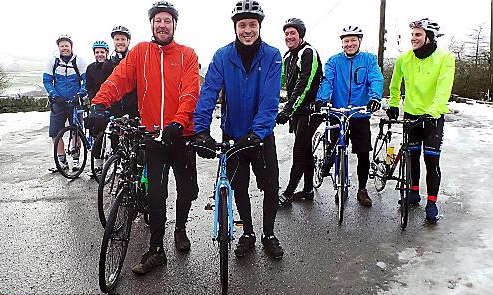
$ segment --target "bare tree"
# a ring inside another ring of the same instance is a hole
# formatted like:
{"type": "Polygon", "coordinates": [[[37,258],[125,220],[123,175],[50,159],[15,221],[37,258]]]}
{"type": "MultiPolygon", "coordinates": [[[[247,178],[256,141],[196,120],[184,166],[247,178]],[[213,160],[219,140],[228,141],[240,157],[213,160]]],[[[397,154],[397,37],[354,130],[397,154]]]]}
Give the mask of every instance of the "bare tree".
{"type": "Polygon", "coordinates": [[[4,90],[10,86],[10,82],[11,78],[4,70],[1,64],[0,67],[0,93],[4,90]]]}

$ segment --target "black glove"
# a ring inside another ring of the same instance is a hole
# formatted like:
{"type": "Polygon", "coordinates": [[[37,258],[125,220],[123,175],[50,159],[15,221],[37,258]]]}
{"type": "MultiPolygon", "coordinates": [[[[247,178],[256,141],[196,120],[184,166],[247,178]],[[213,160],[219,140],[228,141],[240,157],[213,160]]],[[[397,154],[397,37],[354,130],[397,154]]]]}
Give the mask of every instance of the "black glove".
{"type": "Polygon", "coordinates": [[[312,111],[315,113],[319,113],[322,107],[326,105],[323,101],[319,100],[314,101],[311,105],[312,109],[312,111]]]}
{"type": "Polygon", "coordinates": [[[372,113],[380,109],[381,105],[380,101],[374,98],[373,98],[368,102],[367,107],[367,111],[371,113],[372,113]]]}
{"type": "Polygon", "coordinates": [[[171,146],[176,140],[178,138],[182,136],[183,132],[183,127],[181,124],[176,122],[172,122],[165,127],[163,131],[162,139],[163,143],[167,146],[171,146]]]}
{"type": "Polygon", "coordinates": [[[251,132],[246,135],[242,137],[236,142],[235,147],[236,149],[240,149],[248,147],[255,146],[259,145],[262,141],[255,133],[251,132]]]}
{"type": "Polygon", "coordinates": [[[51,104],[60,104],[65,103],[65,99],[63,97],[59,96],[54,96],[56,97],[49,97],[49,100],[51,104]]]}
{"type": "Polygon", "coordinates": [[[85,128],[90,129],[92,134],[97,134],[103,131],[105,128],[108,121],[109,114],[106,110],[105,105],[101,104],[96,104],[91,106],[91,109],[89,115],[85,119],[84,124],[85,122],[85,128]]]}
{"type": "Polygon", "coordinates": [[[397,107],[389,107],[389,108],[386,112],[387,115],[389,119],[394,119],[394,120],[398,118],[399,114],[399,108],[397,107]]]}
{"type": "Polygon", "coordinates": [[[199,156],[203,158],[212,159],[216,157],[215,149],[215,145],[216,141],[211,137],[209,129],[205,131],[199,132],[199,133],[195,135],[195,139],[196,151],[199,156]]]}

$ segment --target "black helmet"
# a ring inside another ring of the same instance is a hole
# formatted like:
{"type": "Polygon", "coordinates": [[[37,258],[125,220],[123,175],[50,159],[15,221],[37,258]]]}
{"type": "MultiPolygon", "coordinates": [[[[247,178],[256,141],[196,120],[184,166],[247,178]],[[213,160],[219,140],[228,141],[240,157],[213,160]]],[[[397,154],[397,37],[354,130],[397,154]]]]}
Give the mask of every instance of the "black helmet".
{"type": "Polygon", "coordinates": [[[62,41],[68,41],[71,45],[72,47],[73,45],[73,43],[70,36],[65,34],[63,34],[59,36],[56,41],[56,44],[59,45],[59,42],[62,41]]]}
{"type": "Polygon", "coordinates": [[[123,26],[117,26],[113,28],[111,32],[111,38],[115,38],[113,37],[117,34],[121,34],[124,35],[129,39],[131,39],[131,34],[128,28],[127,28],[123,26]]]}
{"type": "Polygon", "coordinates": [[[173,18],[177,23],[178,19],[178,12],[174,6],[170,2],[166,1],[161,1],[154,3],[148,12],[149,20],[152,20],[157,13],[162,12],[166,12],[171,14],[173,18]]]}
{"type": "Polygon", "coordinates": [[[239,0],[236,4],[232,12],[231,18],[235,23],[240,20],[250,18],[257,19],[261,23],[265,16],[263,11],[260,5],[257,1],[253,0],[239,0]]]}
{"type": "Polygon", "coordinates": [[[306,28],[304,23],[301,19],[295,18],[289,18],[285,23],[283,27],[283,31],[284,31],[288,28],[291,27],[296,29],[300,37],[300,38],[304,38],[306,32],[306,28]]]}

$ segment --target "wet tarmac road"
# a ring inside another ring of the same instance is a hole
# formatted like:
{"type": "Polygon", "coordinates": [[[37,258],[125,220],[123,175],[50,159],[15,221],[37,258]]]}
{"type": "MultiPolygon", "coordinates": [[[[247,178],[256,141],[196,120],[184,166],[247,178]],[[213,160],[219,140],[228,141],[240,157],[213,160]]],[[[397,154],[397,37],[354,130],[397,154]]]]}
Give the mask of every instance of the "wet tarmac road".
{"type": "MultiPolygon", "coordinates": [[[[439,200],[441,220],[436,226],[424,223],[424,206],[413,208],[407,231],[400,231],[397,204],[398,195],[390,182],[382,194],[377,194],[372,185],[367,186],[375,204],[369,209],[357,205],[354,186],[350,191],[350,197],[343,224],[338,227],[334,193],[327,180],[317,192],[314,201],[300,201],[287,208],[279,209],[275,231],[286,253],[281,261],[270,260],[264,253],[260,242],[261,228],[261,197],[252,177],[251,194],[255,228],[258,240],[254,254],[239,260],[230,251],[230,294],[490,294],[493,287],[493,245],[491,183],[489,178],[493,161],[493,115],[485,114],[493,110],[484,106],[452,105],[458,112],[447,117],[441,168],[443,177],[439,200]]],[[[47,136],[47,113],[0,114],[0,247],[0,294],[98,294],[98,257],[103,230],[98,221],[96,203],[97,184],[86,175],[70,182],[59,175],[46,172],[52,164],[50,140],[47,136]]],[[[191,252],[184,254],[175,251],[173,242],[175,186],[171,181],[165,244],[167,250],[168,264],[144,276],[135,276],[130,270],[148,246],[148,229],[142,219],[135,222],[125,264],[115,292],[122,294],[220,294],[218,247],[211,241],[212,213],[203,209],[212,191],[216,161],[198,159],[200,193],[198,200],[194,202],[188,224],[188,233],[192,243],[191,252]]],[[[287,183],[291,160],[292,135],[287,133],[287,126],[277,126],[276,133],[282,187],[287,183]]],[[[350,167],[356,168],[353,158],[350,167]]]]}

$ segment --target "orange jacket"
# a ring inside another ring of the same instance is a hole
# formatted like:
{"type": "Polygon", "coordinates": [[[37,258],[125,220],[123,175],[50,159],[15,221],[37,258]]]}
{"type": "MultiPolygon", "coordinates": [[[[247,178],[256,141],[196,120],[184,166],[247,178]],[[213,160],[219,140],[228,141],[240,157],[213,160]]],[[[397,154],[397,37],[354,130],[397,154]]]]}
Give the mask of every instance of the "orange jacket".
{"type": "Polygon", "coordinates": [[[112,103],[121,99],[124,95],[137,87],[138,105],[142,123],[149,130],[153,130],[155,125],[162,129],[172,122],[177,122],[183,125],[184,129],[183,136],[193,135],[193,114],[199,94],[199,75],[198,58],[193,49],[173,42],[164,47],[152,42],[142,42],[136,45],[120,63],[108,78],[101,86],[100,90],[92,100],[91,104],[103,104],[108,108],[112,103]]]}

